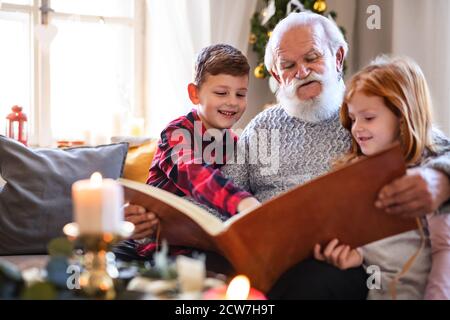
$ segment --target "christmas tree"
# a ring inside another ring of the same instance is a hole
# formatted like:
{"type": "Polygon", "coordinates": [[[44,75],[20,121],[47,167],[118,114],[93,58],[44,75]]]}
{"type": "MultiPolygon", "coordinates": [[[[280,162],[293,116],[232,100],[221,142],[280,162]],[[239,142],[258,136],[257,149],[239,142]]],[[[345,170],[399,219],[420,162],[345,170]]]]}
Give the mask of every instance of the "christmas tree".
{"type": "MultiPolygon", "coordinates": [[[[279,21],[286,17],[289,13],[294,12],[311,11],[323,15],[325,15],[331,19],[336,20],[337,14],[333,11],[327,12],[327,5],[325,0],[264,0],[266,5],[262,11],[255,12],[251,20],[251,33],[249,41],[252,45],[252,49],[257,53],[258,59],[258,64],[254,71],[255,77],[261,79],[270,76],[264,65],[264,56],[267,43],[271,35],[272,31],[279,21]]],[[[345,31],[341,26],[340,28],[345,37],[345,31]]]]}

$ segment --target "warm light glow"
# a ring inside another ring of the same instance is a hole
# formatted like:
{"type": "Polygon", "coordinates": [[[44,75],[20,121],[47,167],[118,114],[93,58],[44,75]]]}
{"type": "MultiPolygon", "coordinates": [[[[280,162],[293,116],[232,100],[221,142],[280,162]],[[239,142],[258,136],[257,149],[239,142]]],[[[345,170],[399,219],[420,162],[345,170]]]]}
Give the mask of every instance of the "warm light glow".
{"type": "Polygon", "coordinates": [[[102,175],[98,172],[94,172],[91,176],[90,181],[90,185],[95,188],[97,188],[101,186],[102,184],[102,175]]]}
{"type": "Polygon", "coordinates": [[[250,290],[250,282],[248,278],[247,277],[243,275],[239,275],[234,278],[230,283],[226,292],[226,299],[229,300],[245,300],[248,298],[250,290]]]}

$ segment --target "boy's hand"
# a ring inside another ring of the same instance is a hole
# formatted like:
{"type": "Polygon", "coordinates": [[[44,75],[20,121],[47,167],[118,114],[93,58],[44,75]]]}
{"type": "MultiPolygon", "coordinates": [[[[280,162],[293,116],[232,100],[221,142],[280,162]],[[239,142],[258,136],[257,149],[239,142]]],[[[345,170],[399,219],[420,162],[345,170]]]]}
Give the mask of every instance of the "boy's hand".
{"type": "Polygon", "coordinates": [[[361,265],[363,261],[362,255],[355,249],[350,249],[350,246],[346,245],[338,245],[339,242],[338,239],[334,239],[328,244],[322,254],[320,245],[316,244],[314,248],[314,256],[317,260],[324,261],[335,266],[340,269],[343,270],[350,268],[357,267],[361,265]]]}
{"type": "Polygon", "coordinates": [[[253,209],[261,204],[256,198],[252,197],[247,197],[239,202],[237,209],[240,214],[243,211],[249,210],[253,209]]]}
{"type": "Polygon", "coordinates": [[[130,239],[139,240],[153,235],[159,222],[158,216],[152,212],[147,212],[145,208],[141,206],[137,205],[129,204],[124,209],[124,214],[125,220],[130,222],[135,225],[135,229],[130,239]]]}

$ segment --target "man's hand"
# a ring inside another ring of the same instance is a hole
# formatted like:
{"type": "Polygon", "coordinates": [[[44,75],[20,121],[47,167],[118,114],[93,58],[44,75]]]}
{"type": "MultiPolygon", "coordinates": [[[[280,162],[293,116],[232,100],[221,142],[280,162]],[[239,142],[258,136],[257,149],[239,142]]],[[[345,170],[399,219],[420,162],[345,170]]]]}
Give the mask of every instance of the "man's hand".
{"type": "Polygon", "coordinates": [[[159,220],[156,215],[152,212],[147,212],[145,208],[138,205],[133,205],[131,204],[126,206],[124,210],[125,220],[130,222],[135,225],[135,229],[130,239],[139,240],[153,235],[159,222],[159,220]]]}
{"type": "Polygon", "coordinates": [[[408,169],[406,175],[383,187],[375,204],[376,207],[383,209],[388,213],[397,214],[407,217],[416,217],[423,216],[434,211],[450,197],[450,185],[448,177],[443,172],[428,168],[416,168],[412,169],[408,169]]]}
{"type": "Polygon", "coordinates": [[[347,245],[338,245],[339,243],[338,239],[334,239],[328,244],[322,254],[320,245],[316,244],[314,248],[314,255],[315,259],[329,263],[342,270],[357,267],[361,265],[363,261],[363,257],[356,249],[352,249],[347,245]]]}

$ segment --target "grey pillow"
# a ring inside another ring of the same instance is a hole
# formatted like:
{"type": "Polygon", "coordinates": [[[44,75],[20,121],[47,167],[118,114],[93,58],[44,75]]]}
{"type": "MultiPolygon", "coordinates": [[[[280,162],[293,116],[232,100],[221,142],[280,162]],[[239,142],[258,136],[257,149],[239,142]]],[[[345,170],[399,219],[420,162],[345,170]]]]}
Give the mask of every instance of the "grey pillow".
{"type": "Polygon", "coordinates": [[[62,235],[62,227],[73,220],[71,193],[71,186],[77,180],[89,178],[93,172],[98,171],[106,178],[118,179],[122,173],[128,149],[128,143],[113,144],[95,147],[84,147],[61,150],[57,149],[31,149],[15,141],[0,135],[0,174],[7,183],[0,190],[0,255],[46,253],[46,245],[51,239],[62,235]]]}

